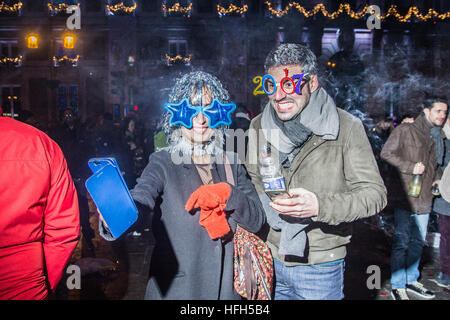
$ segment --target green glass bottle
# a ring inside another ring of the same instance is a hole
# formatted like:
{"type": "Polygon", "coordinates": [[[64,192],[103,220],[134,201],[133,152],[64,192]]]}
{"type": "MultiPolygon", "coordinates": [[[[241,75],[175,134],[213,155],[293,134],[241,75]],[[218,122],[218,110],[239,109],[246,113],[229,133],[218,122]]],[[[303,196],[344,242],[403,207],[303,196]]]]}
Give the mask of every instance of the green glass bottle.
{"type": "Polygon", "coordinates": [[[422,175],[420,174],[415,174],[410,184],[408,194],[409,196],[413,197],[418,198],[420,194],[422,183],[422,175]]]}

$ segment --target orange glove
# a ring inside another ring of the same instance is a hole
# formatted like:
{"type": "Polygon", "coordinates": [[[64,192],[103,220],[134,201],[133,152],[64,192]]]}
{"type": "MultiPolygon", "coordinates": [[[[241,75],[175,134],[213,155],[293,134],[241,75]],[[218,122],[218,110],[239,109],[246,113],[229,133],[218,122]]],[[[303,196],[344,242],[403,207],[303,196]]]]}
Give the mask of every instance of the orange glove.
{"type": "Polygon", "coordinates": [[[197,190],[192,193],[185,206],[186,210],[190,211],[194,208],[201,208],[199,223],[205,227],[211,239],[216,239],[222,237],[230,231],[230,228],[226,219],[225,209],[227,201],[231,193],[231,187],[226,183],[217,183],[219,184],[205,185],[200,186],[197,190]]]}

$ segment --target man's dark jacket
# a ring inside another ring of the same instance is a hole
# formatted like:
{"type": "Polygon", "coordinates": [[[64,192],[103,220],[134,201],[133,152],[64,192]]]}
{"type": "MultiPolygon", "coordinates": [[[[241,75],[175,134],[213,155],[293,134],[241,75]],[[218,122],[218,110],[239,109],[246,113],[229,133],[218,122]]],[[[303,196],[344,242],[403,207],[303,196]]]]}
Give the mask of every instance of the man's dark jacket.
{"type": "Polygon", "coordinates": [[[436,158],[435,145],[430,135],[430,131],[433,126],[425,117],[423,113],[415,119],[414,123],[404,123],[395,128],[385,144],[381,152],[381,158],[397,169],[398,177],[401,183],[401,188],[392,188],[391,192],[401,193],[395,197],[398,201],[395,207],[419,214],[429,213],[431,209],[433,197],[431,193],[432,184],[435,180],[439,179],[442,173],[437,163],[436,158]],[[415,198],[407,195],[410,183],[414,177],[413,172],[415,164],[421,161],[425,167],[425,171],[422,177],[422,185],[419,197],[415,198]]]}

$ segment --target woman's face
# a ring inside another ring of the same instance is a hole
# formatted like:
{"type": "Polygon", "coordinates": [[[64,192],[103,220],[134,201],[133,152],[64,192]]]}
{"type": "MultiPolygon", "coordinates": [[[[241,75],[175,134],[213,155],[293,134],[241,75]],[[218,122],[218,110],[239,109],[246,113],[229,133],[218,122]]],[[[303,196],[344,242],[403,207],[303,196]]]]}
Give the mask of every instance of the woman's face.
{"type": "MultiPolygon", "coordinates": [[[[201,111],[197,116],[193,118],[192,125],[191,130],[183,126],[181,127],[182,135],[186,140],[193,144],[205,143],[209,142],[215,131],[209,127],[209,120],[201,111]]],[[[202,100],[204,104],[203,107],[211,104],[212,100],[212,96],[211,92],[208,87],[204,86],[202,89],[202,100]]],[[[195,94],[195,90],[191,96],[191,101],[195,94]]]]}

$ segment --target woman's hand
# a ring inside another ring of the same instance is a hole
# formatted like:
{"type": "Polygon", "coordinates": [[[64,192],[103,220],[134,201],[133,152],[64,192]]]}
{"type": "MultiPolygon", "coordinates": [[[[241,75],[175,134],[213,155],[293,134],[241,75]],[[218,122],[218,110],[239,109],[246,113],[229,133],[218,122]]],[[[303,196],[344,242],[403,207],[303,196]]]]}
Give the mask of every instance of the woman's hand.
{"type": "Polygon", "coordinates": [[[109,228],[103,217],[100,212],[98,208],[97,207],[97,211],[99,215],[99,219],[108,230],[109,230],[109,228]]]}

